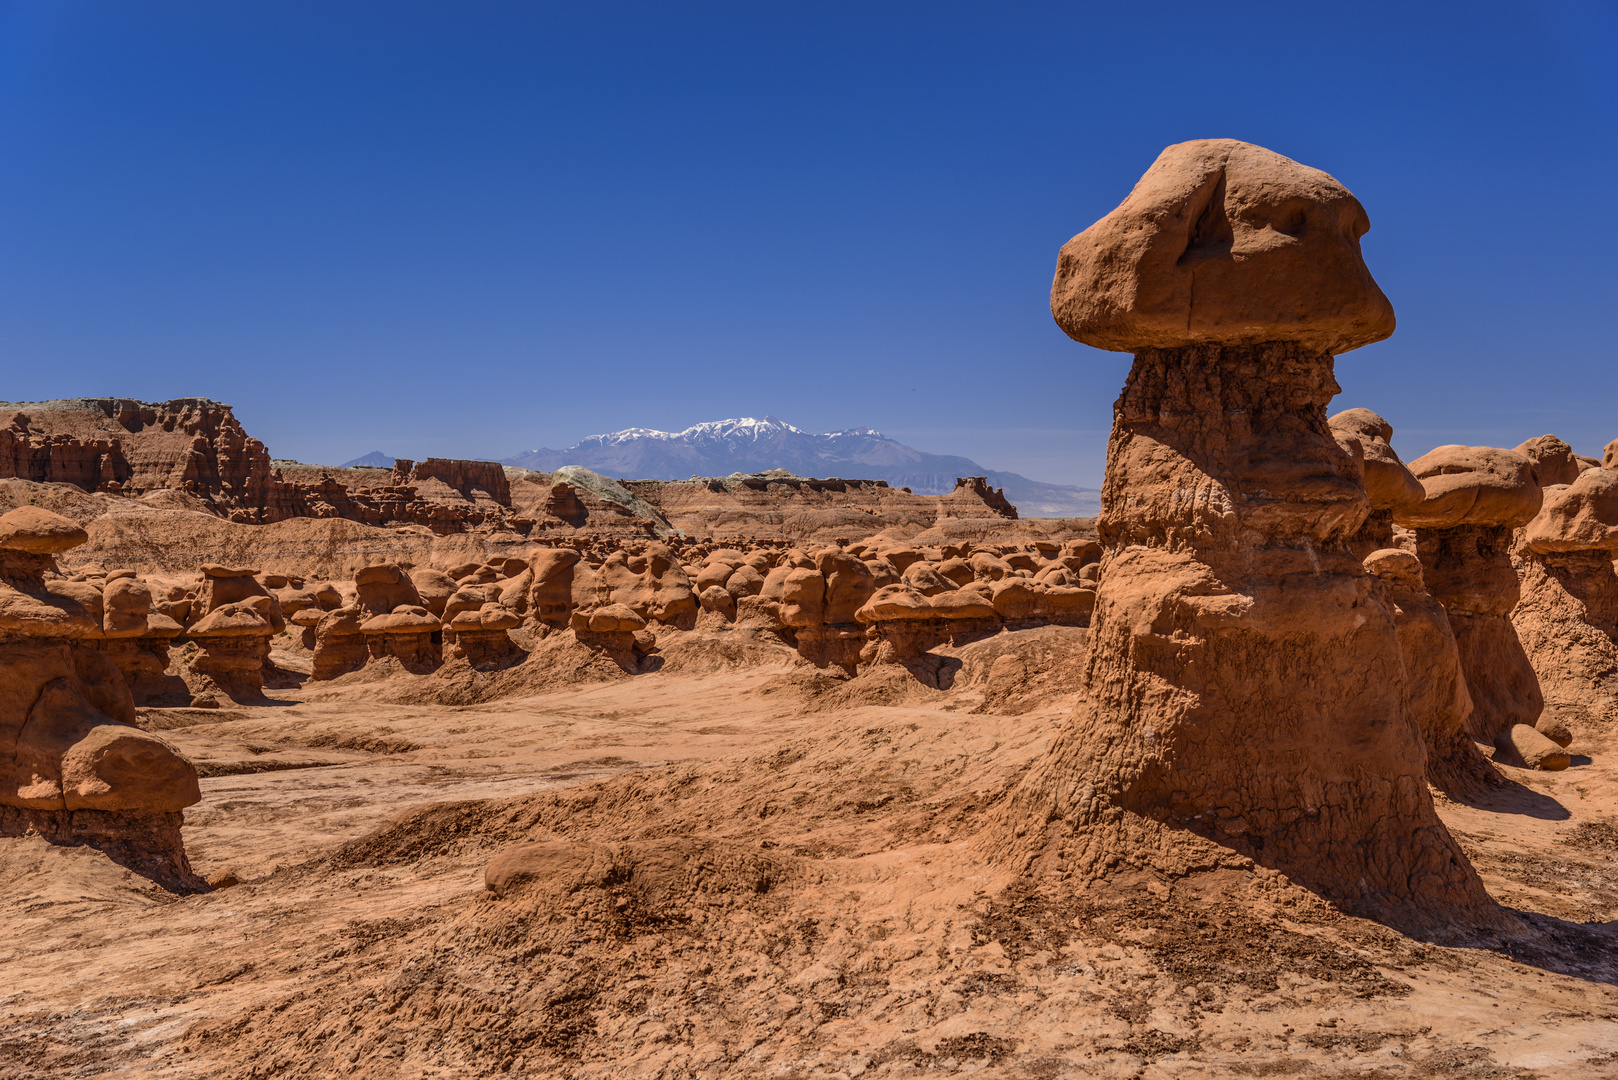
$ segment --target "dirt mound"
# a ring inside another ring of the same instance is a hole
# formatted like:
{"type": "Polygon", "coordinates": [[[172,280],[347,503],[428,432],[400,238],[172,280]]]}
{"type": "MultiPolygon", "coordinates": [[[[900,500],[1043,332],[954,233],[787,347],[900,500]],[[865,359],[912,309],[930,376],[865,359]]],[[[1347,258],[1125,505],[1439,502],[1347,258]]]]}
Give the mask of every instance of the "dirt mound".
{"type": "Polygon", "coordinates": [[[369,663],[364,668],[318,684],[306,694],[308,700],[343,700],[362,688],[368,699],[392,704],[461,706],[529,696],[551,690],[628,678],[622,666],[600,651],[581,644],[571,634],[559,633],[545,636],[522,661],[504,669],[482,672],[465,663],[447,664],[428,674],[413,673],[391,657],[369,663]]]}
{"type": "Polygon", "coordinates": [[[1089,646],[1089,631],[1084,627],[1046,626],[1012,634],[999,634],[959,648],[942,648],[938,652],[957,658],[961,665],[952,682],[955,687],[980,689],[983,698],[976,711],[1015,715],[1060,702],[1079,692],[1083,685],[1084,658],[1089,646]]]}
{"type": "Polygon", "coordinates": [[[969,841],[1008,786],[1048,751],[1049,720],[874,706],[821,717],[814,731],[763,751],[703,764],[676,764],[531,798],[423,806],[287,879],[376,881],[425,866],[479,866],[482,891],[433,916],[374,915],[345,926],[335,955],[298,988],[276,987],[187,1031],[184,1048],[218,1068],[274,1059],[284,1076],[325,1076],[363,1060],[381,1076],[460,1068],[540,1077],[578,1071],[625,1077],[685,1072],[741,1076],[847,1068],[925,1076],[990,1066],[1008,1075],[1133,1074],[1159,1060],[1193,1061],[1213,1076],[1261,1063],[1348,1078],[1369,1056],[1393,1050],[1432,1076],[1481,1060],[1467,1042],[1410,1018],[1427,1000],[1411,979],[1473,979],[1465,963],[1376,926],[1343,918],[1312,894],[1253,864],[1195,869],[1176,877],[1123,873],[1085,888],[1055,867],[1026,878],[986,869],[969,841]]]}

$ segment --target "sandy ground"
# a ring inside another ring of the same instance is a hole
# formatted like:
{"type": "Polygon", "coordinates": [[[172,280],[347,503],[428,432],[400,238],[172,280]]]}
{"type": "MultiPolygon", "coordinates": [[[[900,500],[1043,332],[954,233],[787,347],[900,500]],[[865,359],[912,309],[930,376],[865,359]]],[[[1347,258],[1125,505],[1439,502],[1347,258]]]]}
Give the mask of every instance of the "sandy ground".
{"type": "Polygon", "coordinates": [[[1600,743],[1560,775],[1505,770],[1514,783],[1475,807],[1440,800],[1439,809],[1500,903],[1523,914],[1524,933],[1509,943],[1429,944],[1333,911],[1268,873],[1217,872],[1178,881],[1121,879],[1083,890],[1017,880],[981,862],[970,840],[984,810],[1046,746],[1072,704],[1060,667],[1076,632],[1052,628],[966,648],[953,689],[929,691],[895,669],[841,682],[759,642],[727,653],[722,634],[693,635],[662,671],[471,705],[406,704],[393,682],[272,691],[270,706],[146,711],[145,720],[190,754],[204,773],[202,803],[186,813],[185,837],[194,869],[227,888],[177,898],[88,849],[56,849],[35,838],[0,840],[0,1077],[483,1076],[1510,1077],[1618,1077],[1618,775],[1600,743]],[[484,885],[491,857],[527,840],[545,880],[495,896],[484,885]],[[1022,666],[995,661],[1010,645],[1022,666]]]}

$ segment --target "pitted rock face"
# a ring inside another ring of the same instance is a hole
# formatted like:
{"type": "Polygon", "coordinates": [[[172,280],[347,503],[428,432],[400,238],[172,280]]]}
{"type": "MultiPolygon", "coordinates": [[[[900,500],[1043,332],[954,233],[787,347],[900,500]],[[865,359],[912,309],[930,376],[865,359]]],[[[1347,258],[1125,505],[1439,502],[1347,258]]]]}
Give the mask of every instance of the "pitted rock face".
{"type": "Polygon", "coordinates": [[[1338,391],[1329,356],[1280,342],[1258,346],[1210,346],[1140,351],[1115,409],[1098,528],[1105,542],[1234,549],[1260,542],[1338,542],[1357,531],[1370,509],[1358,466],[1327,425],[1325,406],[1338,391]]]}
{"type": "Polygon", "coordinates": [[[1060,253],[1050,302],[1056,321],[1072,338],[1098,348],[1131,352],[1196,344],[1252,344],[1285,341],[1334,355],[1390,336],[1395,327],[1394,311],[1362,260],[1359,238],[1370,228],[1367,214],[1352,194],[1332,177],[1257,146],[1227,138],[1182,143],[1166,148],[1118,208],[1065,244],[1060,253]]]}

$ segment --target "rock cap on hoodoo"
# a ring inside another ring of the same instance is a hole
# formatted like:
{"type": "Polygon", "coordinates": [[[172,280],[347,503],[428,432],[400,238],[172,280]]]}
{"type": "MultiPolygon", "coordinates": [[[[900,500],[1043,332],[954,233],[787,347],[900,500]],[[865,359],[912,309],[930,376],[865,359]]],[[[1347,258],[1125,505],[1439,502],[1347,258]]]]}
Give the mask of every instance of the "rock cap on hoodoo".
{"type": "Polygon", "coordinates": [[[42,555],[53,555],[85,543],[88,539],[87,532],[70,520],[35,506],[21,506],[0,516],[0,548],[42,555]]]}
{"type": "Polygon", "coordinates": [[[497,603],[489,601],[476,610],[467,610],[457,613],[450,622],[451,629],[457,632],[470,631],[480,631],[509,630],[521,624],[520,618],[497,603]]]}
{"type": "Polygon", "coordinates": [[[206,577],[216,579],[228,579],[256,577],[259,571],[255,568],[239,567],[232,567],[221,564],[208,563],[201,566],[201,571],[206,577]]]}
{"type": "Polygon", "coordinates": [[[1554,435],[1546,434],[1526,441],[1515,448],[1516,452],[1528,458],[1533,466],[1536,481],[1543,487],[1561,484],[1571,484],[1588,466],[1583,466],[1568,444],[1554,435]]]}
{"type": "Polygon", "coordinates": [[[1363,262],[1359,241],[1370,225],[1361,203],[1333,177],[1261,147],[1227,138],[1178,143],[1165,149],[1121,205],[1061,248],[1050,303],[1057,323],[1074,339],[1101,349],[1131,352],[1204,343],[1228,345],[1285,341],[1336,354],[1388,337],[1395,328],[1394,310],[1363,262]]]}
{"type": "Polygon", "coordinates": [[[1618,473],[1602,468],[1593,468],[1580,473],[1571,484],[1551,487],[1545,490],[1542,509],[1527,525],[1523,535],[1528,547],[1539,554],[1586,550],[1618,550],[1618,473]]]}
{"type": "Polygon", "coordinates": [[[1530,459],[1519,453],[1501,448],[1448,445],[1436,448],[1408,465],[1421,482],[1427,496],[1419,505],[1395,511],[1394,521],[1409,528],[1442,529],[1467,525],[1521,527],[1541,510],[1542,496],[1530,459]]]}
{"type": "Polygon", "coordinates": [[[1363,452],[1366,490],[1372,510],[1396,510],[1418,504],[1426,497],[1424,488],[1391,447],[1392,427],[1384,418],[1368,409],[1352,408],[1338,413],[1329,418],[1328,423],[1339,442],[1351,441],[1358,444],[1363,452]]]}
{"type": "Polygon", "coordinates": [[[362,634],[418,634],[435,632],[441,629],[442,623],[423,607],[412,605],[401,605],[391,613],[374,616],[361,625],[362,634]]]}
{"type": "Polygon", "coordinates": [[[268,619],[248,600],[223,605],[208,614],[189,629],[188,636],[192,638],[254,636],[270,637],[274,631],[268,619]]]}

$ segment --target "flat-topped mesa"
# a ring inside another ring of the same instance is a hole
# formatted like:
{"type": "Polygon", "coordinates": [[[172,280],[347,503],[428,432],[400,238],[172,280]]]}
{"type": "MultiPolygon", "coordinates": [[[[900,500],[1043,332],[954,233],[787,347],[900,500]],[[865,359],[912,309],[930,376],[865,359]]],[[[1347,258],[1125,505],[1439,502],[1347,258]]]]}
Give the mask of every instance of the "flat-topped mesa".
{"type": "Polygon", "coordinates": [[[1535,733],[1507,731],[1511,746],[1505,755],[1542,768],[1564,768],[1569,760],[1565,750],[1575,736],[1588,736],[1605,728],[1618,705],[1618,579],[1612,558],[1618,550],[1618,473],[1597,466],[1577,472],[1569,483],[1545,486],[1540,512],[1515,534],[1514,559],[1520,571],[1520,598],[1509,617],[1541,687],[1546,708],[1534,722],[1535,733]]]}
{"type": "Polygon", "coordinates": [[[1386,589],[1349,547],[1371,511],[1361,452],[1345,451],[1327,422],[1326,405],[1337,392],[1332,355],[1389,336],[1394,314],[1359,255],[1366,214],[1350,193],[1328,175],[1249,144],[1213,139],[1169,147],[1119,208],[1063,247],[1052,292],[1052,314],[1070,337],[1101,348],[1134,351],[1134,364],[1115,410],[1098,530],[1104,547],[1081,701],[1048,755],[1008,801],[984,842],[1017,862],[1051,858],[1088,877],[1131,863],[1174,874],[1195,866],[1263,864],[1344,906],[1406,925],[1498,920],[1497,910],[1434,811],[1424,776],[1424,737],[1406,708],[1401,647],[1386,589]]]}
{"type": "MultiPolygon", "coordinates": [[[[171,888],[194,890],[204,886],[190,871],[180,837],[181,811],[201,798],[195,768],[162,739],[135,727],[134,703],[124,675],[110,658],[88,645],[105,636],[102,590],[95,583],[46,580],[57,554],[85,541],[85,533],[72,522],[32,506],[0,515],[0,836],[36,832],[57,843],[88,844],[171,888]]],[[[117,634],[132,628],[131,605],[119,603],[107,623],[117,634]]]]}

